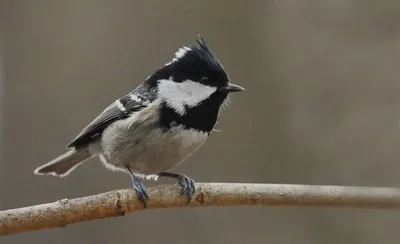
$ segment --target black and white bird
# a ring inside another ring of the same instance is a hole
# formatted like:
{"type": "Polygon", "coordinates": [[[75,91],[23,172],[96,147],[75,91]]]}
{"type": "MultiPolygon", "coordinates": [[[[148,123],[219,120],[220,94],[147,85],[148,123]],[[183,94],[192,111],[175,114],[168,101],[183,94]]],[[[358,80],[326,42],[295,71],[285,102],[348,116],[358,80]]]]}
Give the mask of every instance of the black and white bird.
{"type": "Polygon", "coordinates": [[[148,198],[145,187],[141,181],[144,178],[157,180],[158,177],[171,177],[177,179],[181,189],[181,194],[186,194],[189,203],[195,190],[194,181],[185,175],[173,173],[168,171],[184,161],[203,145],[213,130],[218,118],[221,107],[226,103],[229,92],[244,91],[242,87],[229,82],[229,76],[220,62],[207,46],[203,38],[199,37],[196,44],[180,48],[175,54],[174,58],[150,76],[133,91],[115,101],[102,112],[71,142],[67,146],[67,152],[34,170],[36,175],[51,175],[61,177],[66,176],[88,159],[98,156],[107,169],[127,172],[132,179],[133,187],[145,208],[148,198]]]}

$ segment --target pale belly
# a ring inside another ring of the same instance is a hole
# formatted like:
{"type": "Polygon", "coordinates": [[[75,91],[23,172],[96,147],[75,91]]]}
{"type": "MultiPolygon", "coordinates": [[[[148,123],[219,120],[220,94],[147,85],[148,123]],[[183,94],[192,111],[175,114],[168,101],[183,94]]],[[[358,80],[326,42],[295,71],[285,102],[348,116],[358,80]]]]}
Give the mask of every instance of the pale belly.
{"type": "Polygon", "coordinates": [[[204,144],[208,137],[207,133],[194,130],[186,130],[181,126],[172,127],[169,131],[158,129],[152,122],[150,117],[150,121],[134,123],[133,125],[127,121],[116,122],[103,132],[101,146],[100,158],[107,168],[114,170],[125,170],[125,166],[130,167],[133,173],[146,175],[155,174],[168,170],[180,164],[204,144]]]}

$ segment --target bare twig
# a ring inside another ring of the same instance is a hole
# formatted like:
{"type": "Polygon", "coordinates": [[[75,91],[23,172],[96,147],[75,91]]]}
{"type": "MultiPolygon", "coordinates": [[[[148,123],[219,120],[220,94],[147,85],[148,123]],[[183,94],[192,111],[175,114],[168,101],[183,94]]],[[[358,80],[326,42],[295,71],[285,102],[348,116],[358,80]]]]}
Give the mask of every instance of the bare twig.
{"type": "MultiPolygon", "coordinates": [[[[222,206],[314,206],[337,207],[382,208],[388,208],[395,209],[400,208],[400,189],[392,188],[354,187],[331,186],[290,185],[225,183],[196,183],[197,188],[195,197],[187,206],[185,196],[179,197],[179,190],[173,185],[152,187],[147,190],[150,198],[147,209],[153,209],[179,207],[222,206]]],[[[122,216],[129,212],[139,211],[143,208],[138,201],[135,193],[131,188],[122,190],[116,190],[96,195],[73,199],[65,199],[52,203],[0,211],[0,236],[56,227],[63,227],[76,222],[122,216]]]]}

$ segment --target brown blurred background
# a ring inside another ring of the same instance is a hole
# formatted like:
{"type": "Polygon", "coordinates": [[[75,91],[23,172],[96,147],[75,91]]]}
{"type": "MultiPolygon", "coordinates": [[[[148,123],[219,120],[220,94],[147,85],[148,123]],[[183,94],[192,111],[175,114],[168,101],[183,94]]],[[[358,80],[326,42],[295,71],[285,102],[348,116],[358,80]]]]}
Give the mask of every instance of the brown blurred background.
{"type": "MultiPolygon", "coordinates": [[[[157,68],[170,60],[178,47],[193,42],[200,32],[231,75],[232,81],[246,87],[246,92],[234,95],[229,109],[224,110],[218,126],[223,132],[214,134],[201,150],[175,170],[186,174],[198,181],[391,186],[400,186],[400,1],[351,0],[213,1],[194,1],[78,0],[64,1],[42,0],[0,0],[0,54],[2,69],[2,133],[0,171],[0,209],[7,209],[87,195],[130,186],[130,179],[125,174],[108,172],[97,160],[82,166],[67,178],[60,180],[53,177],[40,177],[33,175],[33,169],[61,153],[68,142],[110,102],[132,89],[157,68]]],[[[77,243],[245,243],[304,244],[398,244],[400,237],[400,213],[393,211],[273,207],[269,208],[241,207],[145,211],[120,218],[86,222],[67,227],[0,238],[0,243],[77,243]]]]}

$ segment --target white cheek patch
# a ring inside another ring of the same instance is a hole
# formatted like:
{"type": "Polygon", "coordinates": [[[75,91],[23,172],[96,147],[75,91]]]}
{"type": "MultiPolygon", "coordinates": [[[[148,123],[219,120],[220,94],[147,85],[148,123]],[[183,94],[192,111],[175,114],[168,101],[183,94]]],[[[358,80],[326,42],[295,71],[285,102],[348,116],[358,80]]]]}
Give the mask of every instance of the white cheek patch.
{"type": "Polygon", "coordinates": [[[178,114],[183,115],[186,113],[185,106],[192,107],[197,105],[204,100],[211,96],[216,90],[216,88],[201,84],[202,83],[192,81],[190,80],[186,80],[180,83],[176,82],[172,80],[159,80],[158,91],[159,97],[178,113],[178,114]]]}

